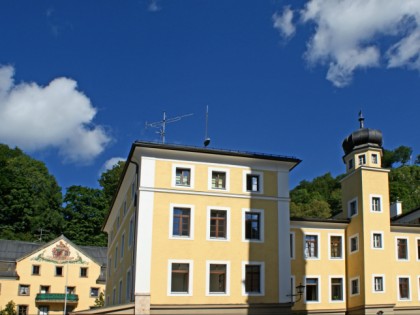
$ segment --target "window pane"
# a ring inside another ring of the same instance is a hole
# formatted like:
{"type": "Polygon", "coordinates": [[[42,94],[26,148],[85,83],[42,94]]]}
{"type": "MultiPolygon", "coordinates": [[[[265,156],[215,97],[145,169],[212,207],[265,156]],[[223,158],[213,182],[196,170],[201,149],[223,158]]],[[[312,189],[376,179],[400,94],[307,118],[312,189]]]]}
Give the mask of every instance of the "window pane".
{"type": "Polygon", "coordinates": [[[399,289],[400,299],[409,299],[409,279],[407,278],[399,278],[399,289]]]}
{"type": "Polygon", "coordinates": [[[305,235],[305,253],[306,257],[318,258],[318,239],[317,235],[305,235]]]}
{"type": "Polygon", "coordinates": [[[306,280],[306,300],[309,301],[318,301],[318,279],[314,278],[309,278],[307,279],[306,280]]]}
{"type": "Polygon", "coordinates": [[[224,172],[219,172],[213,171],[212,174],[212,188],[221,189],[225,189],[226,187],[226,173],[224,172]]]}
{"type": "Polygon", "coordinates": [[[260,282],[260,278],[261,274],[260,265],[246,265],[245,286],[245,291],[248,293],[260,293],[261,291],[260,282]]]}
{"type": "Polygon", "coordinates": [[[190,209],[184,208],[174,208],[173,211],[173,235],[176,236],[189,236],[190,234],[190,209]]]}
{"type": "Polygon", "coordinates": [[[178,293],[188,293],[189,277],[189,264],[183,263],[173,263],[172,266],[171,290],[171,292],[178,293]]]}
{"type": "Polygon", "coordinates": [[[226,291],[226,265],[222,264],[211,264],[210,267],[210,275],[209,288],[209,292],[214,293],[225,293],[226,291]]]}
{"type": "Polygon", "coordinates": [[[218,210],[211,210],[210,227],[210,237],[219,238],[226,238],[226,211],[218,210]]]}
{"type": "Polygon", "coordinates": [[[246,239],[255,240],[259,240],[260,238],[260,213],[247,212],[246,214],[245,212],[245,233],[246,233],[245,237],[246,239]]]}
{"type": "Polygon", "coordinates": [[[343,300],[343,283],[341,278],[332,278],[331,281],[331,300],[336,301],[343,300]]]}
{"type": "Polygon", "coordinates": [[[401,259],[406,259],[408,258],[407,251],[407,240],[405,239],[397,239],[398,253],[398,258],[401,259]]]}
{"type": "Polygon", "coordinates": [[[251,174],[247,174],[246,181],[247,181],[246,183],[247,187],[247,191],[259,191],[259,175],[251,174]]]}
{"type": "Polygon", "coordinates": [[[331,236],[330,243],[331,257],[334,258],[341,258],[342,256],[342,237],[340,236],[331,236]]]}
{"type": "Polygon", "coordinates": [[[383,278],[381,277],[375,277],[374,280],[374,290],[377,292],[382,292],[383,290],[383,278]]]}
{"type": "Polygon", "coordinates": [[[178,168],[176,170],[176,185],[190,186],[190,179],[191,173],[190,169],[178,168]]]}

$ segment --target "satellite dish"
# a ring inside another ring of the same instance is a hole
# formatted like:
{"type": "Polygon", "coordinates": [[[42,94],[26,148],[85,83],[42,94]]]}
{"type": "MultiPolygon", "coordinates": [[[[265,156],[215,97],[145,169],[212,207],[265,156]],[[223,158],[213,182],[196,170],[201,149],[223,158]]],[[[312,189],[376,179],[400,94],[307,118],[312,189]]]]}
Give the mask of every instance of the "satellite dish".
{"type": "Polygon", "coordinates": [[[206,138],[204,141],[204,146],[207,147],[210,143],[211,139],[210,138],[206,138]]]}

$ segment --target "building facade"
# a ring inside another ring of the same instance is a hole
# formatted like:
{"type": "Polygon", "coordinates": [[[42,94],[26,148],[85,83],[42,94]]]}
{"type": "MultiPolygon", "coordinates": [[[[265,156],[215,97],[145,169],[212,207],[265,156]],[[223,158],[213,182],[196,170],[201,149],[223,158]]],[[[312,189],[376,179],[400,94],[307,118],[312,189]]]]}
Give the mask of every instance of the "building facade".
{"type": "Polygon", "coordinates": [[[108,259],[108,277],[105,303],[111,308],[117,305],[132,304],[135,314],[195,314],[199,312],[213,313],[258,314],[264,313],[289,314],[291,305],[288,295],[290,287],[289,230],[289,171],[299,163],[298,159],[287,157],[140,142],[135,142],[132,147],[116,197],[104,227],[109,236],[108,259]]]}
{"type": "Polygon", "coordinates": [[[66,314],[70,312],[89,308],[94,305],[96,299],[105,289],[106,248],[86,246],[77,246],[63,236],[45,244],[5,240],[0,240],[0,309],[4,308],[9,301],[13,301],[16,305],[17,315],[32,315],[36,314],[43,315],[66,314]]]}

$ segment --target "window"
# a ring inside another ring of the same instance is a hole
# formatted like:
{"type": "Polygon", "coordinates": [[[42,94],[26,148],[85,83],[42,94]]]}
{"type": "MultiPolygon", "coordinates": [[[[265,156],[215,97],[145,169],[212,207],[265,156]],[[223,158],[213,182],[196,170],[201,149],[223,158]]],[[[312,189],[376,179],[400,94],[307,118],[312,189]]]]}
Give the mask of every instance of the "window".
{"type": "Polygon", "coordinates": [[[351,286],[351,290],[350,288],[351,295],[358,295],[360,293],[359,290],[359,278],[353,278],[353,280],[352,278],[350,284],[351,286]]]}
{"type": "Polygon", "coordinates": [[[397,256],[399,260],[408,260],[408,240],[404,238],[397,238],[397,256]]]}
{"type": "Polygon", "coordinates": [[[348,164],[348,168],[351,169],[352,169],[354,165],[353,164],[353,159],[349,159],[348,164]]]}
{"type": "Polygon", "coordinates": [[[372,164],[378,164],[378,155],[376,154],[372,154],[371,156],[372,164]]]}
{"type": "Polygon", "coordinates": [[[261,190],[261,178],[259,174],[246,174],[246,191],[251,192],[260,192],[261,190]]]}
{"type": "Polygon", "coordinates": [[[330,296],[331,301],[342,301],[344,300],[343,293],[343,278],[331,278],[331,298],[330,296]]]}
{"type": "Polygon", "coordinates": [[[172,236],[187,237],[191,236],[190,235],[190,223],[191,209],[187,208],[180,208],[176,207],[174,208],[173,209],[173,219],[172,232],[172,236]]]}
{"type": "Polygon", "coordinates": [[[410,282],[408,277],[400,277],[398,278],[399,292],[399,300],[410,300],[410,282]]]}
{"type": "Polygon", "coordinates": [[[134,199],[135,199],[136,187],[136,176],[135,176],[132,183],[131,188],[131,198],[134,199]]]}
{"type": "Polygon", "coordinates": [[[226,189],[226,172],[216,171],[212,171],[212,183],[211,185],[212,189],[226,189]]]}
{"type": "Polygon", "coordinates": [[[30,286],[28,285],[19,285],[19,295],[28,296],[30,295],[30,286]]]}
{"type": "Polygon", "coordinates": [[[378,293],[383,293],[385,291],[384,288],[384,277],[382,276],[378,276],[374,275],[373,278],[373,292],[378,293]]]}
{"type": "Polygon", "coordinates": [[[330,238],[330,258],[335,259],[339,259],[343,258],[342,249],[342,236],[335,235],[331,235],[330,238]]]}
{"type": "Polygon", "coordinates": [[[357,199],[353,199],[355,200],[351,200],[348,204],[348,209],[349,217],[352,217],[358,214],[357,201],[357,199]]]}
{"type": "Polygon", "coordinates": [[[224,263],[210,263],[209,266],[208,292],[210,294],[226,294],[227,292],[227,265],[224,263]]]}
{"type": "Polygon", "coordinates": [[[359,163],[359,165],[363,165],[366,164],[366,157],[363,153],[363,155],[359,155],[358,157],[359,163]]]}
{"type": "Polygon", "coordinates": [[[87,277],[88,275],[88,268],[86,267],[81,267],[80,270],[80,277],[87,277]]]}
{"type": "Polygon", "coordinates": [[[358,235],[357,235],[350,237],[350,252],[353,253],[357,252],[359,250],[359,246],[358,235]]]}
{"type": "Polygon", "coordinates": [[[295,251],[294,247],[295,237],[295,233],[293,232],[291,233],[290,234],[290,240],[289,238],[290,244],[290,258],[293,259],[295,258],[295,251]]]}
{"type": "Polygon", "coordinates": [[[40,266],[38,265],[32,265],[32,275],[40,275],[40,266]]]}
{"type": "Polygon", "coordinates": [[[71,286],[67,286],[67,294],[75,294],[75,287],[71,286]]]}
{"type": "Polygon", "coordinates": [[[41,294],[45,294],[49,293],[50,289],[50,286],[46,286],[42,285],[40,287],[40,292],[41,294]]]}
{"type": "Polygon", "coordinates": [[[134,225],[133,218],[131,218],[129,224],[129,235],[128,244],[129,248],[131,247],[133,243],[134,231],[134,225]]]}
{"type": "Polygon", "coordinates": [[[264,263],[260,262],[243,262],[243,266],[244,278],[243,282],[244,284],[243,291],[243,295],[264,295],[264,263]]]}
{"type": "Polygon", "coordinates": [[[118,244],[115,248],[115,252],[114,263],[114,269],[118,268],[117,267],[118,253],[118,244]]]}
{"type": "Polygon", "coordinates": [[[176,167],[175,184],[177,186],[191,186],[191,169],[187,168],[176,167]]]}
{"type": "Polygon", "coordinates": [[[121,241],[121,249],[120,256],[122,259],[124,255],[125,239],[125,234],[122,234],[121,241]]]}
{"type": "Polygon", "coordinates": [[[56,266],[55,271],[55,276],[63,276],[63,267],[61,266],[56,266]]]}
{"type": "Polygon", "coordinates": [[[383,233],[376,232],[372,233],[372,248],[377,249],[383,249],[383,245],[382,234],[383,233]]]}
{"type": "Polygon", "coordinates": [[[49,307],[47,306],[39,306],[39,314],[37,315],[48,315],[49,311],[49,307]]]}
{"type": "Polygon", "coordinates": [[[120,224],[120,217],[118,214],[116,222],[116,232],[119,228],[120,224]]]}
{"type": "Polygon", "coordinates": [[[131,300],[131,285],[132,283],[131,270],[129,270],[127,271],[126,280],[126,302],[130,302],[131,300]]]}
{"type": "Polygon", "coordinates": [[[191,294],[190,289],[190,277],[192,270],[190,270],[191,263],[184,263],[172,262],[171,265],[170,291],[171,294],[191,294]]]}
{"type": "Polygon", "coordinates": [[[374,212],[380,212],[382,211],[381,206],[381,198],[379,197],[372,197],[371,200],[371,211],[374,212]]]}
{"type": "Polygon", "coordinates": [[[90,297],[98,297],[99,295],[99,288],[93,287],[91,287],[90,290],[90,297]]]}
{"type": "Polygon", "coordinates": [[[312,235],[309,234],[305,235],[305,245],[304,243],[305,258],[319,258],[319,252],[318,245],[319,247],[318,239],[318,235],[312,235]]]}
{"type": "Polygon", "coordinates": [[[243,241],[249,241],[264,242],[264,211],[260,209],[243,209],[243,226],[244,232],[243,237],[243,241]]]}
{"type": "Polygon", "coordinates": [[[125,216],[127,211],[127,202],[128,201],[124,200],[123,207],[123,216],[125,216]]]}
{"type": "Polygon", "coordinates": [[[26,305],[18,305],[18,315],[28,315],[28,306],[26,305]]]}
{"type": "Polygon", "coordinates": [[[121,304],[122,302],[122,280],[120,280],[119,283],[118,298],[118,304],[121,304]]]}
{"type": "Polygon", "coordinates": [[[227,235],[227,211],[223,210],[210,210],[210,238],[219,238],[226,239],[227,235]]]}
{"type": "Polygon", "coordinates": [[[306,302],[319,302],[319,278],[306,278],[306,302]]]}

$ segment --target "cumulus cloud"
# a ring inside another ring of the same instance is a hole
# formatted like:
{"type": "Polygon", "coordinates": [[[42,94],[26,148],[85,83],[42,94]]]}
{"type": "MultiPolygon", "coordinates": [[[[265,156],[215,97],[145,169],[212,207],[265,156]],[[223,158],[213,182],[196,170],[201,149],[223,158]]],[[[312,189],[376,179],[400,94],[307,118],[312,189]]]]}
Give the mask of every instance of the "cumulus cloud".
{"type": "Polygon", "coordinates": [[[13,146],[17,146],[28,151],[40,151],[51,147],[56,148],[65,161],[76,163],[88,163],[103,151],[105,147],[111,140],[104,128],[93,124],[93,119],[97,112],[87,97],[81,92],[77,90],[77,84],[74,80],[62,77],[54,79],[46,86],[40,86],[35,83],[21,83],[16,85],[13,80],[14,74],[14,68],[10,66],[0,66],[0,142],[13,146]]]}
{"type": "Polygon", "coordinates": [[[109,159],[103,164],[98,173],[98,176],[100,176],[105,172],[109,170],[110,170],[121,161],[125,162],[126,160],[126,158],[120,157],[114,157],[109,159]]]}
{"type": "MultiPolygon", "coordinates": [[[[308,42],[304,57],[310,65],[321,64],[328,66],[327,77],[336,87],[343,87],[350,83],[356,70],[384,65],[388,67],[404,67],[420,71],[420,1],[416,0],[393,1],[373,0],[309,0],[299,12],[301,24],[315,24],[314,32],[308,42]]],[[[279,29],[278,25],[274,24],[275,29],[279,29]]],[[[282,36],[287,36],[286,31],[282,36]]]]}
{"type": "Polygon", "coordinates": [[[288,38],[292,37],[295,33],[295,27],[292,22],[294,14],[292,10],[291,10],[289,6],[288,6],[286,7],[285,7],[282,14],[277,13],[277,12],[273,14],[272,18],[273,20],[273,24],[274,28],[278,30],[283,37],[288,38]]]}

